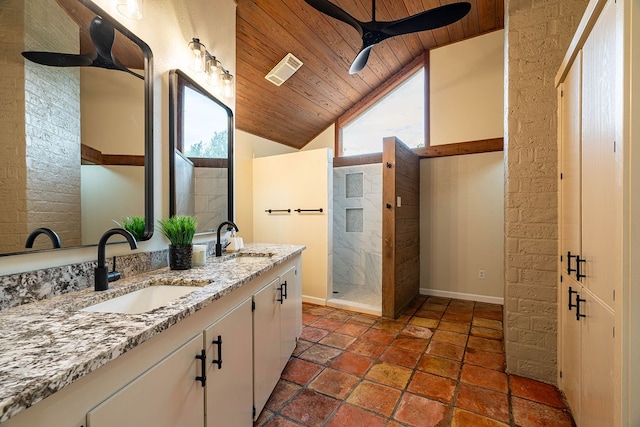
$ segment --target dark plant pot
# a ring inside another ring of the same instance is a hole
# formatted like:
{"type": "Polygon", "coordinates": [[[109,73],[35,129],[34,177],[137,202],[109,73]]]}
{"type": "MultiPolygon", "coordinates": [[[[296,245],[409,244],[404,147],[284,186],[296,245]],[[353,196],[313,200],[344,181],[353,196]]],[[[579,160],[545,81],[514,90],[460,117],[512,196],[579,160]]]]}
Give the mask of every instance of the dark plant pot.
{"type": "Polygon", "coordinates": [[[186,270],[191,269],[192,263],[192,245],[191,244],[187,245],[169,245],[169,265],[171,270],[186,270]]]}

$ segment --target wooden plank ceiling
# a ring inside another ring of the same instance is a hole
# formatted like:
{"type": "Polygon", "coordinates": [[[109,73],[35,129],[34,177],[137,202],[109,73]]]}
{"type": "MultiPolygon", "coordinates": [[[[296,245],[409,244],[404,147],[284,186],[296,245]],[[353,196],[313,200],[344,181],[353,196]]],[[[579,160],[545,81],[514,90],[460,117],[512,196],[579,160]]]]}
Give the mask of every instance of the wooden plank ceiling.
{"type": "MultiPolygon", "coordinates": [[[[376,45],[364,70],[354,75],[349,75],[348,71],[361,46],[359,34],[350,26],[320,13],[302,0],[239,0],[237,9],[236,126],[240,130],[296,148],[301,148],[334,122],[336,118],[426,50],[499,29],[504,27],[503,0],[468,0],[472,6],[470,13],[460,21],[443,28],[391,38],[376,45]],[[288,80],[278,88],[263,77],[290,51],[305,64],[288,80]]],[[[389,21],[403,18],[457,0],[377,0],[376,5],[376,21],[389,21]]],[[[371,0],[331,0],[360,21],[371,21],[371,0]]]]}

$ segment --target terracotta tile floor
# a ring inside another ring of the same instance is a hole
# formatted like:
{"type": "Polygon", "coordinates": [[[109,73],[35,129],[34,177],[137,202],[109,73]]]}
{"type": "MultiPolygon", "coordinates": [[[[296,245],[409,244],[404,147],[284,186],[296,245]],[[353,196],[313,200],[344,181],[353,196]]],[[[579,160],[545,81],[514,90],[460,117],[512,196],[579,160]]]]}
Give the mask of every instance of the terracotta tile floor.
{"type": "Polygon", "coordinates": [[[505,373],[505,361],[502,331],[502,306],[443,298],[419,296],[401,317],[395,321],[326,307],[303,304],[303,332],[295,351],[274,391],[255,425],[271,427],[298,426],[349,426],[360,427],[441,426],[472,427],[517,426],[527,427],[544,426],[573,427],[572,419],[557,388],[544,383],[505,373]]]}

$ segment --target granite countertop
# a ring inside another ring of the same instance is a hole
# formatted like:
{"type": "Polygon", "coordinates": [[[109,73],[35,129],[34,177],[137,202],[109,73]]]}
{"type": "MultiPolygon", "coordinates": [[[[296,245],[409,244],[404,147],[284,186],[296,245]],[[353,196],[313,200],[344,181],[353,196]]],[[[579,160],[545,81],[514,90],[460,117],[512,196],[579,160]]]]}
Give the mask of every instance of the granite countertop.
{"type": "Polygon", "coordinates": [[[92,288],[0,311],[0,423],[58,391],[67,385],[95,370],[180,321],[274,267],[299,254],[304,250],[304,246],[271,244],[250,244],[237,253],[218,258],[210,257],[206,265],[185,271],[174,271],[164,268],[111,283],[108,291],[96,292],[92,288]],[[102,313],[78,311],[88,306],[158,283],[202,286],[203,287],[164,306],[146,313],[132,314],[102,313]],[[247,263],[224,263],[231,258],[244,255],[272,255],[263,261],[247,263]]]}

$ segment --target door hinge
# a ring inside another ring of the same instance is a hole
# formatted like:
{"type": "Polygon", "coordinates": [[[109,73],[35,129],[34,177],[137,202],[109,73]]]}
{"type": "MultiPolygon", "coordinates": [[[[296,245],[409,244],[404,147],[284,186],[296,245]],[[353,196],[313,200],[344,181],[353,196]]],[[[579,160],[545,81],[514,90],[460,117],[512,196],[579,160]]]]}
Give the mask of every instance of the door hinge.
{"type": "Polygon", "coordinates": [[[615,154],[616,150],[616,141],[613,141],[613,151],[615,154]]]}
{"type": "Polygon", "coordinates": [[[561,284],[563,281],[563,277],[561,274],[560,279],[561,284]]]}
{"type": "Polygon", "coordinates": [[[255,301],[252,301],[251,308],[252,313],[254,311],[255,311],[256,306],[255,301]]]}
{"type": "Polygon", "coordinates": [[[561,97],[565,96],[564,95],[564,91],[562,89],[561,91],[561,97]]]}
{"type": "Polygon", "coordinates": [[[561,378],[563,377],[563,373],[562,370],[560,370],[559,375],[560,379],[561,378]]]}
{"type": "Polygon", "coordinates": [[[615,325],[613,328],[613,336],[615,339],[615,325]]]}
{"type": "Polygon", "coordinates": [[[563,259],[563,255],[560,255],[560,260],[562,263],[563,259]]]}
{"type": "Polygon", "coordinates": [[[613,290],[613,301],[617,300],[616,299],[616,292],[617,291],[613,290]]]}
{"type": "Polygon", "coordinates": [[[563,178],[563,173],[560,173],[560,180],[564,179],[563,178]]]}
{"type": "Polygon", "coordinates": [[[252,415],[254,419],[256,415],[256,409],[254,405],[252,409],[252,415]]]}

